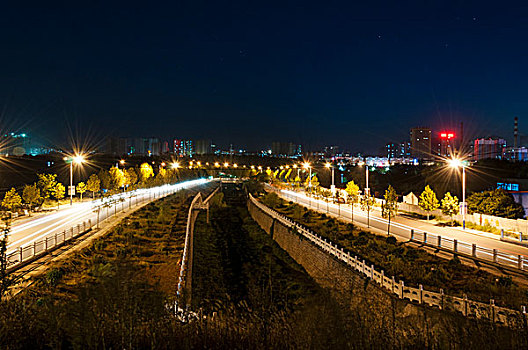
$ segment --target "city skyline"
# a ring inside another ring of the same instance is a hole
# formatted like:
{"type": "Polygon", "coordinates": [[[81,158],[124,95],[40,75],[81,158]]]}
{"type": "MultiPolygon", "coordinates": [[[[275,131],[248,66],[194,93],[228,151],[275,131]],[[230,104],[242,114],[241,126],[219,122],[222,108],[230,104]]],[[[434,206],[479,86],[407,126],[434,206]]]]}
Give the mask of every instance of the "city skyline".
{"type": "Polygon", "coordinates": [[[509,135],[511,117],[528,115],[521,87],[527,69],[523,59],[527,49],[514,43],[522,42],[526,24],[522,19],[525,7],[496,8],[485,4],[385,4],[374,9],[366,5],[351,4],[322,10],[313,2],[299,6],[289,3],[274,8],[245,3],[198,5],[151,6],[143,11],[131,4],[125,8],[115,4],[84,6],[75,3],[59,9],[43,5],[27,8],[8,6],[2,12],[3,33],[0,37],[4,53],[0,59],[0,72],[4,78],[0,88],[0,103],[3,118],[21,127],[30,125],[43,132],[45,139],[58,140],[71,129],[93,129],[102,124],[109,133],[119,132],[123,136],[157,135],[161,129],[165,135],[180,134],[191,139],[213,138],[220,145],[241,144],[257,149],[276,140],[290,140],[310,148],[319,148],[327,144],[337,144],[352,151],[377,152],[380,144],[401,139],[413,125],[428,125],[432,128],[463,122],[477,133],[493,130],[500,135],[509,135]],[[28,21],[35,24],[30,28],[24,26],[28,21]]]}

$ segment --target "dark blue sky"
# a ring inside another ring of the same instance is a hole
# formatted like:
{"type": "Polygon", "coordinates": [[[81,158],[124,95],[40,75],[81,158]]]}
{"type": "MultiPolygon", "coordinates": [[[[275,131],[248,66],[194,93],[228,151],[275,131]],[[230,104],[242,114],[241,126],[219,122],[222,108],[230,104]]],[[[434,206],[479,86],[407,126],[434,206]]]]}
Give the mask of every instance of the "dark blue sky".
{"type": "Polygon", "coordinates": [[[311,148],[335,143],[353,151],[376,151],[387,142],[407,139],[410,126],[422,125],[438,128],[464,122],[470,135],[501,135],[511,140],[513,117],[519,115],[521,133],[528,130],[528,7],[501,2],[468,1],[364,2],[358,5],[351,2],[222,2],[193,1],[173,3],[143,2],[139,4],[84,1],[0,8],[0,101],[5,122],[57,141],[67,129],[84,134],[89,130],[99,138],[116,131],[123,136],[150,136],[193,138],[210,138],[220,145],[233,144],[255,149],[277,140],[300,142],[311,148]]]}

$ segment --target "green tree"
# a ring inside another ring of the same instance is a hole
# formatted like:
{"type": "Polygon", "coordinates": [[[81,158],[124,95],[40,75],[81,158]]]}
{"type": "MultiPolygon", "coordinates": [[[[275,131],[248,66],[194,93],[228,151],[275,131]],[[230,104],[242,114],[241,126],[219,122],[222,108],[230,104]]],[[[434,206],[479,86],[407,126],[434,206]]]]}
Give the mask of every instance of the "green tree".
{"type": "Polygon", "coordinates": [[[136,184],[138,180],[138,177],[136,172],[134,168],[130,167],[125,172],[126,183],[127,187],[130,186],[132,186],[136,184]]]}
{"type": "Polygon", "coordinates": [[[459,201],[457,197],[450,194],[450,192],[447,192],[441,202],[441,209],[443,213],[443,214],[451,216],[450,217],[451,223],[453,222],[453,215],[457,213],[459,210],[459,201]]]}
{"type": "Polygon", "coordinates": [[[391,218],[397,215],[398,205],[398,196],[394,188],[390,184],[388,188],[385,192],[384,198],[385,200],[382,206],[382,217],[383,217],[388,219],[387,234],[390,235],[391,218]]]}
{"type": "Polygon", "coordinates": [[[0,242],[0,301],[1,301],[6,292],[7,292],[13,281],[11,276],[7,270],[8,266],[7,251],[8,235],[10,231],[11,223],[11,214],[5,214],[2,218],[4,223],[3,232],[3,236],[0,242]]]}
{"type": "Polygon", "coordinates": [[[493,190],[474,193],[467,198],[468,211],[472,213],[474,212],[489,215],[507,218],[516,219],[524,217],[524,210],[521,204],[516,203],[512,195],[502,189],[497,189],[493,190]]]}
{"type": "Polygon", "coordinates": [[[60,208],[60,200],[64,198],[65,197],[65,193],[66,191],[64,185],[61,184],[63,183],[57,183],[53,191],[53,198],[57,199],[58,209],[60,208]]]}
{"type": "Polygon", "coordinates": [[[22,206],[22,200],[20,196],[17,192],[15,188],[11,188],[5,195],[5,196],[2,202],[2,207],[3,207],[9,211],[15,211],[22,206]]]}
{"type": "Polygon", "coordinates": [[[353,205],[358,202],[357,201],[359,196],[359,186],[353,181],[349,181],[346,186],[345,190],[348,196],[349,200],[349,202],[353,205]]]}
{"type": "Polygon", "coordinates": [[[82,203],[83,198],[83,194],[87,191],[87,187],[85,183],[83,182],[79,182],[76,187],[76,191],[80,194],[80,199],[82,203]]]}
{"type": "Polygon", "coordinates": [[[108,173],[110,178],[109,189],[116,190],[117,190],[125,185],[125,177],[124,172],[120,169],[116,167],[111,167],[108,173]]]}
{"type": "Polygon", "coordinates": [[[40,190],[35,182],[33,185],[25,185],[23,191],[22,197],[24,201],[29,207],[29,211],[31,212],[32,208],[37,205],[41,203],[42,199],[40,192],[40,190]]]}
{"type": "Polygon", "coordinates": [[[98,173],[97,175],[100,181],[100,188],[106,190],[110,190],[111,188],[111,181],[109,173],[107,170],[101,168],[98,173]]]}
{"type": "Polygon", "coordinates": [[[92,192],[92,198],[94,198],[96,192],[100,191],[100,181],[99,177],[95,174],[92,174],[88,179],[86,188],[87,190],[92,192]]]}
{"type": "Polygon", "coordinates": [[[374,199],[372,196],[368,195],[365,195],[361,197],[360,202],[361,208],[363,211],[367,211],[367,227],[370,227],[370,211],[371,211],[374,204],[374,199]]]}
{"type": "Polygon", "coordinates": [[[148,180],[150,178],[154,176],[154,172],[152,167],[150,164],[146,163],[142,163],[139,170],[140,180],[144,185],[148,180]]]}
{"type": "Polygon", "coordinates": [[[419,200],[419,207],[423,210],[427,212],[427,219],[428,221],[430,217],[430,213],[436,209],[439,208],[439,202],[434,191],[431,189],[429,185],[427,185],[424,190],[421,194],[419,200]]]}
{"type": "Polygon", "coordinates": [[[38,180],[37,184],[40,190],[40,194],[44,199],[48,199],[52,197],[54,189],[57,183],[56,176],[58,175],[54,174],[38,174],[38,180]]]}

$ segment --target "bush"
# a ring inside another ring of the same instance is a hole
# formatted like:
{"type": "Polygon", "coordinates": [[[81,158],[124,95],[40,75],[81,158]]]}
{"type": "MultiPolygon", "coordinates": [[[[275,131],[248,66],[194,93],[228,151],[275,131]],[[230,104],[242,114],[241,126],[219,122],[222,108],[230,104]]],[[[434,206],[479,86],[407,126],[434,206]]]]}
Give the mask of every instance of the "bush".
{"type": "Polygon", "coordinates": [[[393,236],[388,236],[385,240],[387,244],[394,245],[398,242],[397,241],[395,237],[393,236]]]}

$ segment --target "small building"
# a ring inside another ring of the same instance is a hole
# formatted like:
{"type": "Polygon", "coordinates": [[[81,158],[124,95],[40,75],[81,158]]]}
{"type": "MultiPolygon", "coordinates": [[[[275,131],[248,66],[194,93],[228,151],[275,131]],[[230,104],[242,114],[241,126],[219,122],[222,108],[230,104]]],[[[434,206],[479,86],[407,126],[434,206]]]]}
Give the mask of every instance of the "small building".
{"type": "Polygon", "coordinates": [[[419,200],[417,196],[412,192],[410,192],[410,193],[404,196],[403,197],[403,203],[409,204],[412,205],[418,205],[419,200]]]}

